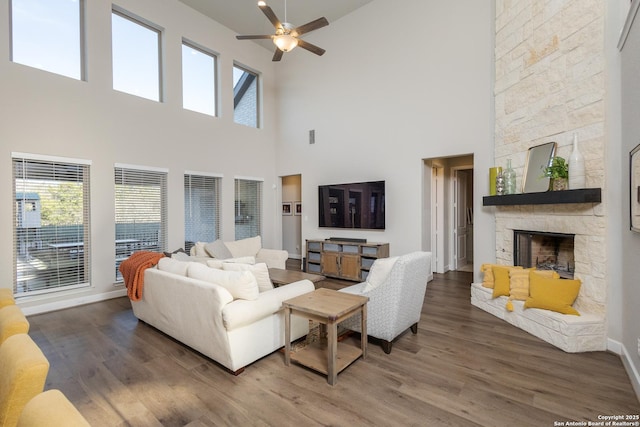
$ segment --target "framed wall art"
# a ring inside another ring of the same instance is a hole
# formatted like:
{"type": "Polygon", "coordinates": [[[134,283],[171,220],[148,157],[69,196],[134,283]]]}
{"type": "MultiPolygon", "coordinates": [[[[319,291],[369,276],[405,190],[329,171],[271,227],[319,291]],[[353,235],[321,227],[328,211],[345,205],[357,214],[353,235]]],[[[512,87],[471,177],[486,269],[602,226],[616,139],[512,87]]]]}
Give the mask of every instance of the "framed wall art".
{"type": "Polygon", "coordinates": [[[282,215],[291,215],[293,214],[292,209],[292,203],[290,202],[283,202],[282,205],[282,215]]]}

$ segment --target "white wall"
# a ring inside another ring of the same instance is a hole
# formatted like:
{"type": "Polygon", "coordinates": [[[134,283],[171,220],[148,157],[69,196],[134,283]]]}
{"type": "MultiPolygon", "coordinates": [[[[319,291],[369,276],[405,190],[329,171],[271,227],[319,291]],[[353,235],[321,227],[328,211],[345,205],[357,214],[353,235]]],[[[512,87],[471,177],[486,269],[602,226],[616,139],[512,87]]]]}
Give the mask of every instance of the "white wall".
{"type": "MultiPolygon", "coordinates": [[[[92,273],[91,288],[72,292],[62,292],[46,297],[33,297],[19,303],[31,312],[100,299],[106,294],[123,288],[114,284],[114,196],[113,169],[115,163],[169,168],[169,225],[168,250],[184,246],[183,174],[185,170],[224,174],[222,193],[222,238],[234,239],[234,176],[263,177],[265,195],[263,233],[265,247],[281,247],[281,219],[277,205],[274,140],[276,119],[274,75],[271,53],[253,43],[237,41],[231,31],[174,0],[120,0],[119,6],[164,28],[163,33],[165,102],[158,103],[111,90],[111,1],[89,0],[86,9],[88,63],[88,81],[82,82],[10,62],[9,58],[8,7],[0,7],[0,76],[0,200],[11,201],[11,151],[86,159],[91,160],[91,191],[92,273]],[[181,46],[182,36],[219,53],[219,88],[221,95],[220,117],[214,118],[182,109],[181,88],[181,46]],[[257,129],[233,124],[232,66],[234,60],[262,73],[263,128],[257,129]]],[[[12,206],[6,202],[0,205],[0,234],[5,237],[0,243],[0,286],[12,287],[12,206]]]]}
{"type": "Polygon", "coordinates": [[[430,225],[423,221],[423,195],[430,193],[424,186],[423,159],[473,153],[475,164],[475,207],[477,229],[476,264],[491,261],[494,256],[494,224],[492,211],[481,206],[482,194],[488,194],[488,170],[493,161],[493,1],[466,0],[454,2],[413,0],[400,2],[376,0],[309,36],[308,40],[326,49],[327,53],[322,58],[298,49],[284,56],[282,67],[278,67],[280,122],[281,131],[278,160],[278,174],[285,175],[303,172],[302,198],[305,208],[302,225],[303,240],[336,236],[366,238],[370,241],[389,242],[392,255],[431,248],[422,246],[424,228],[430,225]],[[322,184],[371,180],[386,180],[386,231],[359,231],[318,228],[317,186],[322,184]],[[316,129],[316,144],[308,144],[309,129],[316,129]]]}
{"type": "MultiPolygon", "coordinates": [[[[623,226],[621,239],[622,253],[622,276],[620,289],[621,309],[618,311],[622,319],[622,349],[623,361],[629,373],[637,395],[640,396],[640,355],[638,351],[640,336],[640,312],[637,305],[640,300],[640,288],[639,284],[640,266],[637,259],[640,252],[640,233],[636,233],[629,230],[629,211],[630,207],[629,192],[629,153],[640,141],[640,124],[637,119],[637,112],[640,107],[640,82],[638,78],[640,71],[640,58],[637,53],[640,49],[640,23],[636,17],[634,24],[631,29],[621,52],[622,118],[622,152],[619,158],[623,185],[621,186],[623,195],[621,207],[618,219],[623,226]]],[[[639,2],[634,0],[634,11],[639,2]]]]}

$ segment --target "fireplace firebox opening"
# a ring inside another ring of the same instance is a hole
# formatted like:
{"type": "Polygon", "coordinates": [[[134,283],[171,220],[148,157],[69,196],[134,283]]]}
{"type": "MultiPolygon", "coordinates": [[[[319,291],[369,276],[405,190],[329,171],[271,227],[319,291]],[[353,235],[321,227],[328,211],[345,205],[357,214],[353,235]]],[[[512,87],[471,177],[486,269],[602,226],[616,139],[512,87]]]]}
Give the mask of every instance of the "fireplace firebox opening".
{"type": "Polygon", "coordinates": [[[526,268],[530,268],[534,267],[540,270],[553,270],[557,272],[561,278],[573,279],[575,267],[574,252],[574,234],[555,233],[520,230],[514,230],[514,265],[526,268]]]}

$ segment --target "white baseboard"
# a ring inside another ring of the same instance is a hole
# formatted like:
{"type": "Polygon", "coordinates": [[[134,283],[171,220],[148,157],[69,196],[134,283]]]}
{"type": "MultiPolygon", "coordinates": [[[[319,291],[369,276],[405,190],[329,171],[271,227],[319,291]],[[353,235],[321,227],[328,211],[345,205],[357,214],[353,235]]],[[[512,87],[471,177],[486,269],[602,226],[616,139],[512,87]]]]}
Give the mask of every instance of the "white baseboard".
{"type": "Polygon", "coordinates": [[[616,354],[620,356],[622,356],[623,348],[622,343],[619,342],[615,340],[608,338],[607,339],[607,350],[616,354]]]}
{"type": "Polygon", "coordinates": [[[298,254],[289,254],[288,257],[292,259],[297,259],[302,260],[302,255],[298,254]]]}
{"type": "MultiPolygon", "coordinates": [[[[82,296],[75,298],[62,300],[44,304],[26,307],[20,307],[25,316],[45,313],[73,307],[107,300],[120,297],[127,295],[127,290],[124,288],[113,291],[87,296],[82,296]]],[[[19,302],[16,304],[20,305],[19,302]]]]}
{"type": "Polygon", "coordinates": [[[610,339],[608,339],[607,347],[609,351],[618,354],[621,358],[624,367],[629,377],[631,383],[637,398],[640,402],[640,375],[629,354],[629,353],[623,344],[617,341],[610,339]]]}

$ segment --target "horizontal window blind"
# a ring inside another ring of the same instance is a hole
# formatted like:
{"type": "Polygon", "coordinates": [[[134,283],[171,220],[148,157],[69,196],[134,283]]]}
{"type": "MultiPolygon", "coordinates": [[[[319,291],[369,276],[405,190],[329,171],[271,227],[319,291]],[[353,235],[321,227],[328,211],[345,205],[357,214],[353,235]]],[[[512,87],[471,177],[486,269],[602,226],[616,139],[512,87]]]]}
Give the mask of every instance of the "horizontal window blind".
{"type": "Polygon", "coordinates": [[[185,226],[185,249],[187,253],[196,242],[212,242],[220,237],[220,177],[191,174],[184,174],[185,226]]]}
{"type": "Polygon", "coordinates": [[[62,159],[14,154],[12,163],[14,188],[14,293],[18,296],[37,294],[79,287],[88,286],[90,282],[90,165],[86,163],[76,163],[62,159]]]}
{"type": "Polygon", "coordinates": [[[261,235],[262,213],[262,181],[235,178],[235,240],[261,235]]]}
{"type": "Polygon", "coordinates": [[[121,262],[136,251],[164,251],[166,247],[167,225],[167,172],[147,169],[135,169],[116,166],[115,171],[115,273],[116,281],[122,281],[122,277],[118,269],[121,262]]]}

